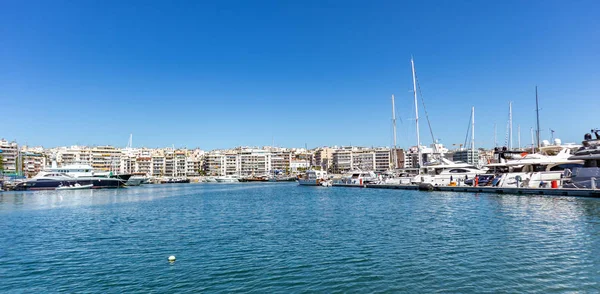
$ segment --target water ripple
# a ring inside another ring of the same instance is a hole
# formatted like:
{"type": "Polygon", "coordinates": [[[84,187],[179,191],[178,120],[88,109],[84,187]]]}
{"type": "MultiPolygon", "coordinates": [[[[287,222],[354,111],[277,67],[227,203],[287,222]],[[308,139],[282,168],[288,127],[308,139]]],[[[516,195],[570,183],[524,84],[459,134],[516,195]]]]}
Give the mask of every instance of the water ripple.
{"type": "Polygon", "coordinates": [[[0,194],[0,292],[242,292],[258,293],[323,292],[330,293],[451,292],[455,293],[504,292],[600,292],[600,201],[593,199],[535,196],[489,195],[360,189],[298,187],[294,184],[250,184],[155,185],[121,190],[42,192],[13,192],[0,194]],[[177,261],[171,265],[166,259],[170,255],[177,255],[177,261]]]}

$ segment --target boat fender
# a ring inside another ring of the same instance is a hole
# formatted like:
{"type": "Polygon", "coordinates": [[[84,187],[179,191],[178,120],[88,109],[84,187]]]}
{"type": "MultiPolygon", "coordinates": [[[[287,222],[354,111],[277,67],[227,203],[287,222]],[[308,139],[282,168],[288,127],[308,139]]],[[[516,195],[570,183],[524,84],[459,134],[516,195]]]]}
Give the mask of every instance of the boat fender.
{"type": "Polygon", "coordinates": [[[432,191],[434,190],[434,186],[432,184],[428,183],[422,183],[418,185],[418,190],[425,191],[432,191]]]}

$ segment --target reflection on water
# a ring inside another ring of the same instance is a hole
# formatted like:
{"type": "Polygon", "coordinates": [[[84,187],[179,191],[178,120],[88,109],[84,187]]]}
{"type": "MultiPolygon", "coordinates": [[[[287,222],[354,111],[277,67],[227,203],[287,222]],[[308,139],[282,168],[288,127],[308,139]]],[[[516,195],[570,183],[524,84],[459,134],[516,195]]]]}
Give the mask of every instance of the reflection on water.
{"type": "Polygon", "coordinates": [[[214,193],[225,191],[236,191],[265,188],[273,184],[178,184],[146,185],[116,189],[65,190],[31,191],[20,191],[4,192],[0,193],[0,212],[15,210],[45,209],[84,206],[113,204],[142,201],[150,201],[166,197],[172,197],[186,195],[191,193],[198,194],[207,191],[214,193]]]}

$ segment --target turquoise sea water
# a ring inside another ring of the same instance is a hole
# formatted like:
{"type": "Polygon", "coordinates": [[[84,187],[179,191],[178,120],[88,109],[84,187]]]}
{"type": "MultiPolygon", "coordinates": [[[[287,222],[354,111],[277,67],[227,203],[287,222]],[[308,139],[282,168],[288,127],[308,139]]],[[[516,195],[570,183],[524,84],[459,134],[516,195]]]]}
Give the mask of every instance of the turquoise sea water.
{"type": "Polygon", "coordinates": [[[335,292],[401,292],[412,293],[435,292],[476,293],[524,292],[555,293],[572,291],[600,292],[600,199],[499,195],[346,188],[299,187],[294,183],[151,185],[118,190],[42,192],[0,192],[0,292],[85,292],[108,293],[135,292],[252,292],[256,293],[335,292]],[[175,254],[177,261],[171,264],[166,259],[175,254]]]}

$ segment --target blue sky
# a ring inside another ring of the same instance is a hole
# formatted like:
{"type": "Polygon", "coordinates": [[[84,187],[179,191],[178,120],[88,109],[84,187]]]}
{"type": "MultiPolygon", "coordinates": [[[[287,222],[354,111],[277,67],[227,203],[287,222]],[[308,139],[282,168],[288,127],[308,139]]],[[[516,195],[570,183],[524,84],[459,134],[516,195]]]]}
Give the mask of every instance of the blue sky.
{"type": "MultiPolygon", "coordinates": [[[[535,124],[535,85],[539,86],[542,138],[548,138],[551,127],[563,141],[578,142],[591,127],[599,127],[600,23],[597,19],[599,1],[202,1],[0,1],[0,104],[2,115],[0,137],[31,145],[56,146],[79,144],[124,146],[132,132],[135,146],[157,147],[170,146],[210,149],[249,145],[274,145],[292,147],[338,145],[391,146],[391,93],[396,95],[399,145],[404,148],[415,144],[414,113],[410,56],[414,55],[417,73],[435,137],[448,146],[464,142],[472,105],[476,108],[476,139],[478,146],[492,147],[496,123],[500,145],[505,141],[509,101],[513,101],[514,141],[517,145],[517,125],[521,125],[523,145],[531,141],[529,131],[535,124]]],[[[423,111],[420,112],[422,144],[432,143],[423,111]]]]}

